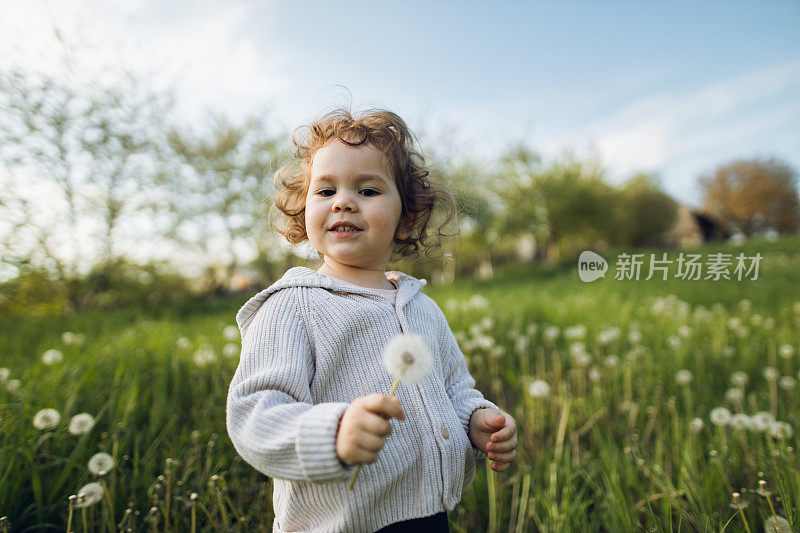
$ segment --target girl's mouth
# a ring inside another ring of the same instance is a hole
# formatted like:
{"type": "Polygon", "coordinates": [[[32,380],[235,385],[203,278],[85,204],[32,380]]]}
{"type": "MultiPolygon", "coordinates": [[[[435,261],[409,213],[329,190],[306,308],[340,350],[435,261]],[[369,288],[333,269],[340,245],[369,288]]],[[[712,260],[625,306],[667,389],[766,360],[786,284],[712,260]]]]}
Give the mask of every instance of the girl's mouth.
{"type": "Polygon", "coordinates": [[[355,229],[351,229],[335,228],[337,229],[329,230],[329,232],[338,237],[351,237],[359,234],[363,230],[355,229]]]}

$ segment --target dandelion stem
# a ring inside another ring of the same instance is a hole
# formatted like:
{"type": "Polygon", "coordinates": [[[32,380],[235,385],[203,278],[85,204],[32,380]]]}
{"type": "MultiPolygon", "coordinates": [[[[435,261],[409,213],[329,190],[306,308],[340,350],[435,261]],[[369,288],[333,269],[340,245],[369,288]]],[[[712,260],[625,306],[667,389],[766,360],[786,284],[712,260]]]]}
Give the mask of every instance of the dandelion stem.
{"type": "MultiPolygon", "coordinates": [[[[361,468],[361,464],[357,465],[355,470],[351,477],[350,481],[348,485],[348,490],[352,491],[357,477],[359,473],[361,468]]],[[[388,398],[390,399],[393,397],[400,382],[399,380],[395,380],[388,394],[388,398]]]]}
{"type": "Polygon", "coordinates": [[[529,498],[528,496],[530,487],[531,475],[530,473],[526,473],[523,479],[523,483],[519,511],[516,524],[515,533],[522,533],[524,522],[526,516],[527,506],[529,498]]]}

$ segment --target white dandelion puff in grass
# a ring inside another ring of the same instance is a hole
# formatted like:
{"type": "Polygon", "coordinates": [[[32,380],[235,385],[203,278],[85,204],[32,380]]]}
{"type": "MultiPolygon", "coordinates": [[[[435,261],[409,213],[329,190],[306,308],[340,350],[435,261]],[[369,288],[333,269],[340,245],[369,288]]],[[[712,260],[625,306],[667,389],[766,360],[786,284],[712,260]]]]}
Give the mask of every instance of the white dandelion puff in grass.
{"type": "Polygon", "coordinates": [[[709,418],[712,423],[718,426],[723,426],[729,423],[731,419],[731,413],[727,408],[721,407],[716,408],[712,409],[709,415],[709,418]]]}
{"type": "Polygon", "coordinates": [[[88,507],[101,501],[103,497],[103,488],[101,484],[97,482],[91,482],[81,488],[78,493],[75,505],[79,508],[88,507]]]}
{"type": "Polygon", "coordinates": [[[0,369],[0,382],[3,382],[7,381],[10,376],[10,369],[3,367],[1,368],[0,369]]]}
{"type": "Polygon", "coordinates": [[[796,379],[791,376],[782,376],[778,382],[779,386],[782,390],[789,391],[793,390],[796,386],[796,379]]]}
{"type": "Polygon", "coordinates": [[[704,427],[704,423],[702,419],[698,418],[693,418],[689,425],[690,431],[695,434],[700,432],[703,428],[704,427]]]}
{"type": "Polygon", "coordinates": [[[750,321],[752,325],[757,327],[761,325],[763,322],[763,317],[759,314],[754,314],[753,316],[752,314],[750,321]]]}
{"type": "Polygon", "coordinates": [[[39,411],[34,415],[33,422],[34,427],[40,430],[50,429],[55,427],[61,422],[61,414],[56,410],[51,408],[47,408],[39,411]]]}
{"type": "Polygon", "coordinates": [[[731,418],[729,424],[734,430],[744,430],[749,428],[751,423],[748,415],[741,413],[735,413],[731,418]]]}
{"type": "Polygon", "coordinates": [[[14,392],[18,390],[21,386],[21,381],[18,379],[11,379],[6,382],[6,388],[8,392],[14,392]]]}
{"type": "Polygon", "coordinates": [[[60,350],[54,349],[48,349],[42,356],[42,362],[46,365],[52,365],[61,362],[63,359],[63,354],[60,350]]]}
{"type": "Polygon", "coordinates": [[[735,354],[735,348],[731,346],[724,346],[721,351],[722,355],[727,358],[732,358],[735,354]]]}
{"type": "Polygon", "coordinates": [[[543,380],[538,379],[532,381],[527,389],[532,398],[540,398],[547,397],[550,393],[550,387],[548,383],[543,380]]]}
{"type": "Polygon", "coordinates": [[[93,416],[88,413],[80,413],[71,418],[68,428],[69,433],[73,435],[80,435],[89,432],[93,426],[95,421],[93,416]]]}
{"type": "Polygon", "coordinates": [[[614,354],[610,354],[612,355],[608,355],[604,360],[604,363],[606,367],[611,368],[616,368],[619,364],[619,357],[614,354]]]}
{"type": "Polygon", "coordinates": [[[780,374],[776,368],[770,366],[764,367],[763,374],[764,378],[768,381],[775,381],[779,378],[780,374]]]}
{"type": "Polygon", "coordinates": [[[684,369],[677,371],[675,376],[675,380],[678,385],[683,386],[688,385],[691,381],[693,376],[691,371],[684,369]]]}
{"type": "Polygon", "coordinates": [[[204,366],[208,364],[213,363],[216,359],[216,355],[213,350],[209,347],[203,347],[194,352],[193,357],[193,361],[199,366],[204,366]]]}
{"type": "Polygon", "coordinates": [[[595,383],[600,381],[602,377],[601,373],[596,367],[592,367],[589,371],[588,373],[588,377],[591,382],[595,383]]]}
{"type": "Polygon", "coordinates": [[[75,334],[72,332],[68,331],[61,334],[62,341],[65,345],[69,345],[74,343],[75,338],[75,334]]]}
{"type": "Polygon", "coordinates": [[[732,373],[730,379],[733,385],[742,388],[748,383],[749,377],[745,372],[739,371],[735,371],[737,372],[732,373]]]}
{"type": "Polygon", "coordinates": [[[223,355],[227,358],[233,358],[240,354],[240,348],[238,344],[232,343],[226,343],[223,349],[223,355]]]}
{"type": "Polygon", "coordinates": [[[754,414],[750,419],[750,427],[753,431],[764,432],[769,430],[771,424],[775,421],[774,417],[771,413],[762,411],[754,414]]]}
{"type": "Polygon", "coordinates": [[[223,330],[223,335],[226,341],[234,341],[239,340],[239,330],[237,326],[233,325],[227,325],[223,330]]]}
{"type": "Polygon", "coordinates": [[[110,454],[103,452],[99,452],[91,457],[87,465],[90,472],[95,475],[104,475],[114,467],[114,460],[110,454]]]}
{"type": "Polygon", "coordinates": [[[581,340],[585,338],[587,332],[587,328],[581,324],[568,327],[564,330],[564,337],[568,340],[576,341],[577,340],[581,340]]]}
{"type": "Polygon", "coordinates": [[[793,430],[791,426],[787,423],[782,421],[773,421],[769,427],[770,434],[777,439],[790,439],[793,435],[793,430]]]}
{"type": "Polygon", "coordinates": [[[639,344],[642,340],[642,333],[637,330],[631,330],[628,335],[628,339],[629,343],[635,345],[639,344]]]}
{"type": "Polygon", "coordinates": [[[681,342],[680,338],[676,335],[672,335],[667,339],[667,343],[671,348],[676,349],[680,348],[681,344],[681,342]]]}
{"type": "Polygon", "coordinates": [[[732,403],[737,404],[742,401],[744,394],[742,390],[734,387],[727,390],[725,394],[725,398],[728,402],[732,403]]]}
{"type": "Polygon", "coordinates": [[[687,325],[683,325],[678,328],[678,334],[680,337],[687,338],[691,337],[692,333],[692,332],[691,328],[687,325]]]}
{"type": "Polygon", "coordinates": [[[191,345],[191,341],[187,338],[185,337],[181,337],[177,339],[176,345],[178,349],[187,349],[192,346],[191,345]]]}
{"type": "Polygon", "coordinates": [[[603,330],[597,335],[597,340],[599,344],[603,345],[607,345],[617,340],[620,336],[620,332],[619,328],[615,327],[610,327],[603,330]]]}
{"type": "Polygon", "coordinates": [[[481,321],[480,325],[483,329],[488,331],[489,330],[493,328],[494,322],[492,318],[490,317],[484,317],[481,321]]]}
{"type": "Polygon", "coordinates": [[[764,525],[764,529],[765,533],[792,533],[791,525],[786,518],[776,515],[772,515],[765,520],[764,525]]]}
{"type": "Polygon", "coordinates": [[[546,326],[543,332],[546,341],[555,341],[559,337],[560,333],[560,328],[557,326],[546,326]]]}
{"type": "Polygon", "coordinates": [[[787,359],[791,358],[794,353],[794,347],[789,344],[783,344],[778,348],[778,353],[783,359],[787,359]]]}
{"type": "Polygon", "coordinates": [[[387,371],[394,379],[407,384],[417,383],[427,376],[432,362],[432,354],[427,346],[423,337],[419,335],[409,334],[401,334],[394,337],[386,346],[383,352],[383,362],[387,371]]]}

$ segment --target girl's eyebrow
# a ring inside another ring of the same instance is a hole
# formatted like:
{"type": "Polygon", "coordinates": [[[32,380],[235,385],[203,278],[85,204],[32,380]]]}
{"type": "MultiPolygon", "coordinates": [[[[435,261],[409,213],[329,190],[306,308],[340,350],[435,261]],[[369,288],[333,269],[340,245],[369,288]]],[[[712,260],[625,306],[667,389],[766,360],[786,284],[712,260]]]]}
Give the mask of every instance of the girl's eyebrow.
{"type": "MultiPolygon", "coordinates": [[[[387,182],[383,177],[375,174],[360,174],[355,178],[359,181],[378,181],[384,184],[387,182]]],[[[320,176],[316,177],[313,181],[319,181],[334,182],[335,180],[333,176],[327,174],[320,176]]]]}

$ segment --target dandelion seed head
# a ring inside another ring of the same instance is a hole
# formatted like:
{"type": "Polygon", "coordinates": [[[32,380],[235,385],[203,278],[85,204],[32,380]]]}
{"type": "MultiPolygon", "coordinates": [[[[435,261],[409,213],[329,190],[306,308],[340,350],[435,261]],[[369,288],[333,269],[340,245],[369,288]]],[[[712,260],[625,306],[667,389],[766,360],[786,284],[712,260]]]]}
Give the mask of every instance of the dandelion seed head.
{"type": "Polygon", "coordinates": [[[778,350],[778,354],[784,359],[790,359],[794,353],[794,347],[789,344],[782,344],[778,350]]]}
{"type": "Polygon", "coordinates": [[[68,429],[69,433],[73,435],[79,435],[87,433],[93,426],[95,421],[93,416],[88,413],[80,413],[71,418],[68,429]]]}
{"type": "Polygon", "coordinates": [[[765,533],[792,533],[791,525],[786,518],[776,515],[772,515],[765,520],[764,525],[764,529],[765,533]]]}
{"type": "Polygon", "coordinates": [[[667,339],[667,343],[672,349],[676,349],[680,348],[681,344],[680,338],[676,335],[672,335],[667,339]]]}
{"type": "Polygon", "coordinates": [[[737,404],[742,401],[744,394],[742,390],[738,388],[731,388],[726,391],[725,397],[728,402],[732,403],[737,404]]]}
{"type": "Polygon", "coordinates": [[[239,340],[239,330],[237,326],[233,325],[227,325],[223,330],[223,335],[225,340],[230,341],[234,341],[239,340]]]}
{"type": "Polygon", "coordinates": [[[731,419],[731,415],[730,411],[726,408],[722,407],[718,407],[711,410],[709,417],[712,423],[719,426],[723,426],[729,423],[731,419]]]}
{"type": "Polygon", "coordinates": [[[628,335],[628,340],[632,345],[636,345],[640,343],[641,342],[643,337],[641,332],[637,330],[631,330],[628,335]]]}
{"type": "Polygon", "coordinates": [[[704,423],[702,419],[698,418],[693,418],[689,426],[691,432],[696,434],[700,432],[703,428],[704,427],[704,423]]]}
{"type": "Polygon", "coordinates": [[[756,314],[752,315],[750,320],[751,324],[752,325],[757,327],[761,325],[763,322],[763,317],[759,314],[756,314]]]}
{"type": "Polygon", "coordinates": [[[98,452],[89,459],[88,468],[91,473],[95,475],[103,475],[109,471],[114,467],[114,461],[110,454],[103,452],[98,452]]]}
{"type": "Polygon", "coordinates": [[[773,421],[769,427],[769,431],[772,436],[777,439],[790,439],[793,435],[793,430],[791,426],[787,423],[782,421],[773,421]]]}
{"type": "Polygon", "coordinates": [[[607,356],[604,360],[605,365],[610,368],[614,368],[618,366],[619,364],[619,357],[616,355],[612,354],[607,356]]]}
{"type": "Polygon", "coordinates": [[[76,507],[81,508],[90,506],[101,501],[103,497],[103,489],[101,484],[97,482],[91,482],[82,487],[77,493],[76,507]]]}
{"type": "Polygon", "coordinates": [[[724,357],[729,358],[733,357],[735,354],[735,348],[731,346],[726,346],[722,348],[721,352],[724,357]]]}
{"type": "Polygon", "coordinates": [[[573,341],[577,340],[581,340],[585,338],[587,332],[587,328],[582,324],[578,324],[570,327],[567,327],[564,331],[564,335],[567,340],[571,340],[573,341]]]}
{"type": "Polygon", "coordinates": [[[34,427],[40,430],[50,429],[57,426],[61,419],[61,414],[56,410],[51,408],[47,408],[39,411],[34,415],[33,422],[34,427]]]}
{"type": "Polygon", "coordinates": [[[216,355],[214,351],[208,346],[204,346],[196,351],[193,355],[193,361],[199,366],[204,366],[208,364],[213,363],[216,359],[216,355]]]}
{"type": "Polygon", "coordinates": [[[21,381],[18,379],[11,379],[6,382],[6,388],[8,392],[14,392],[18,390],[21,386],[21,381]]]}
{"type": "Polygon", "coordinates": [[[745,372],[739,371],[735,371],[737,372],[732,373],[730,378],[732,383],[733,384],[738,387],[743,387],[747,384],[749,377],[745,372]]]}
{"type": "Polygon", "coordinates": [[[550,341],[554,341],[559,337],[560,333],[560,328],[556,326],[547,326],[544,330],[544,336],[546,340],[550,341]]]}
{"type": "Polygon", "coordinates": [[[238,344],[228,342],[223,348],[223,356],[227,358],[233,358],[240,354],[240,348],[238,344]]]}
{"type": "Polygon", "coordinates": [[[751,423],[748,415],[741,413],[736,413],[730,418],[729,424],[733,429],[738,430],[744,430],[749,428],[751,423]]]}
{"type": "Polygon", "coordinates": [[[10,369],[3,367],[1,368],[0,369],[0,383],[7,381],[10,376],[10,369]]]}
{"type": "Polygon", "coordinates": [[[793,390],[796,386],[796,379],[791,376],[782,376],[779,381],[779,386],[782,390],[789,391],[793,390]]]}
{"type": "Polygon", "coordinates": [[[678,334],[679,336],[684,338],[688,338],[692,335],[692,331],[690,327],[687,325],[681,325],[678,330],[678,334]]]}
{"type": "Polygon", "coordinates": [[[528,391],[531,396],[535,398],[540,398],[547,397],[550,392],[550,387],[548,383],[543,380],[538,379],[534,380],[529,384],[528,391]]]}
{"type": "Polygon", "coordinates": [[[407,384],[413,384],[419,382],[427,376],[432,362],[432,354],[423,337],[415,334],[400,334],[391,339],[384,349],[383,354],[384,365],[389,374],[395,379],[407,384]]]}
{"type": "Polygon", "coordinates": [[[46,365],[52,365],[61,362],[63,359],[63,354],[60,350],[54,349],[48,349],[42,356],[42,362],[46,365]]]}
{"type": "Polygon", "coordinates": [[[768,412],[761,411],[754,414],[750,419],[750,426],[754,431],[758,431],[763,432],[768,430],[771,423],[775,420],[772,414],[768,412]]]}
{"type": "Polygon", "coordinates": [[[191,346],[191,342],[188,338],[184,337],[180,337],[176,342],[176,346],[180,349],[187,349],[191,346]]]}
{"type": "Polygon", "coordinates": [[[775,368],[770,366],[766,366],[763,371],[764,378],[768,381],[775,381],[780,377],[779,371],[775,368]]]}
{"type": "Polygon", "coordinates": [[[688,385],[691,381],[693,376],[690,370],[682,369],[677,372],[675,376],[675,380],[678,385],[683,386],[688,385]]]}

